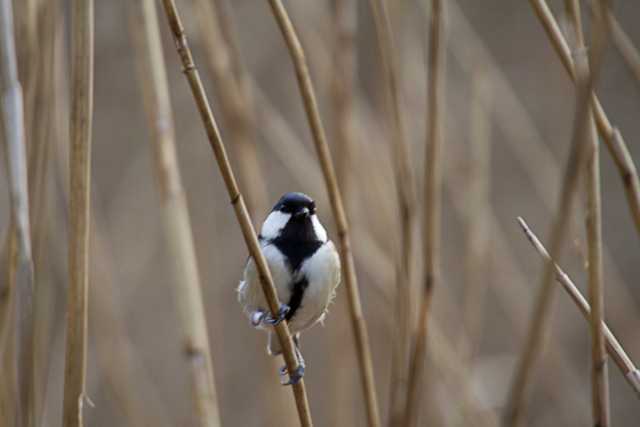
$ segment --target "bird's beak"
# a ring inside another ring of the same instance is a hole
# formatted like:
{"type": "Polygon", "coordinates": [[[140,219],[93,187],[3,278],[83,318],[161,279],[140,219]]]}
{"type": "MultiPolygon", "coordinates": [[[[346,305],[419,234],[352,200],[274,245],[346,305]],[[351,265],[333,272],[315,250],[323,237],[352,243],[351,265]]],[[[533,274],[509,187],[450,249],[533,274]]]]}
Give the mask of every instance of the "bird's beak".
{"type": "Polygon", "coordinates": [[[310,212],[308,208],[304,207],[299,211],[295,213],[294,217],[297,218],[305,218],[309,216],[310,212]]]}

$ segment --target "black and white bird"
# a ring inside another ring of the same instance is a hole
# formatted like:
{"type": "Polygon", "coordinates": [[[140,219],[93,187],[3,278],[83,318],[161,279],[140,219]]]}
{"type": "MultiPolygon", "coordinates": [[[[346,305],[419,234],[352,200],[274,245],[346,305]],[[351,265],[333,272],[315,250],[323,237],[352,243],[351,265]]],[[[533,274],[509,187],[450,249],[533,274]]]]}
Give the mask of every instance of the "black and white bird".
{"type": "MultiPolygon", "coordinates": [[[[239,301],[254,327],[268,330],[269,336],[267,349],[270,355],[278,355],[282,352],[275,332],[269,327],[276,325],[282,320],[286,320],[294,339],[299,367],[297,371],[289,375],[289,380],[284,384],[292,384],[298,382],[304,373],[304,361],[299,349],[300,332],[323,320],[340,280],[340,263],[338,254],[333,243],[328,239],[326,231],[318,219],[314,200],[302,193],[292,192],[282,196],[263,223],[259,238],[260,245],[269,267],[281,306],[278,318],[272,317],[261,287],[254,260],[250,257],[244,271],[244,276],[238,288],[239,301]]],[[[287,374],[286,367],[282,367],[281,373],[283,377],[287,374]]]]}

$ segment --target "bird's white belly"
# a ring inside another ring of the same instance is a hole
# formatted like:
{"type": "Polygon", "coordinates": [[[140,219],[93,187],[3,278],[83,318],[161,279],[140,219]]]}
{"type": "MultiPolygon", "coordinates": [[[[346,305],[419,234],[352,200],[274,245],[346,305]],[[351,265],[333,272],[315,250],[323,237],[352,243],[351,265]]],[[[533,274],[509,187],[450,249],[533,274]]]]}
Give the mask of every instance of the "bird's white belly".
{"type": "MultiPolygon", "coordinates": [[[[334,295],[335,289],[340,281],[340,265],[338,256],[333,243],[329,241],[321,247],[308,259],[302,264],[300,270],[292,276],[283,256],[275,246],[267,245],[262,249],[269,266],[279,300],[283,303],[288,303],[291,297],[293,283],[297,282],[303,275],[307,278],[308,284],[300,304],[289,324],[292,333],[300,332],[322,319],[330,302],[334,295]]],[[[268,310],[268,309],[253,260],[251,259],[245,270],[244,279],[239,288],[239,300],[248,315],[257,310],[268,310]]]]}

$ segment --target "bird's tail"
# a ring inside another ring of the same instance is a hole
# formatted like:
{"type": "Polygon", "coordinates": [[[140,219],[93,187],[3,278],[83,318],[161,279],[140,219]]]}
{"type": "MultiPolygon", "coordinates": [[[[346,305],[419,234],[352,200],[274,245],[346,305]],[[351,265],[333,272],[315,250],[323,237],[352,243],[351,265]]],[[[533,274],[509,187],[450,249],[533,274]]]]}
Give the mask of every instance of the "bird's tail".
{"type": "Polygon", "coordinates": [[[268,337],[267,350],[270,356],[276,356],[282,354],[282,348],[280,344],[279,340],[275,333],[276,332],[269,332],[268,337]]]}

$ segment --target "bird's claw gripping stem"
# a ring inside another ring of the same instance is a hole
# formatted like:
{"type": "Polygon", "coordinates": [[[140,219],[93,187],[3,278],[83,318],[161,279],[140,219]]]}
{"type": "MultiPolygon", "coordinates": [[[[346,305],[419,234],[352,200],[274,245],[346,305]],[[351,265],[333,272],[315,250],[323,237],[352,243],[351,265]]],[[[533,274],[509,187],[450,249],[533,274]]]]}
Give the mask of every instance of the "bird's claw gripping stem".
{"type": "Polygon", "coordinates": [[[284,320],[285,320],[287,314],[290,310],[289,306],[285,304],[280,304],[277,318],[275,318],[267,311],[260,310],[252,313],[251,318],[251,323],[255,328],[261,324],[265,324],[273,326],[276,326],[284,320]]]}
{"type": "Polygon", "coordinates": [[[299,364],[296,368],[292,374],[288,374],[288,370],[286,365],[280,369],[281,383],[283,386],[297,384],[303,378],[305,371],[305,367],[303,364],[299,364]],[[288,381],[286,378],[287,374],[289,376],[288,381]]]}

